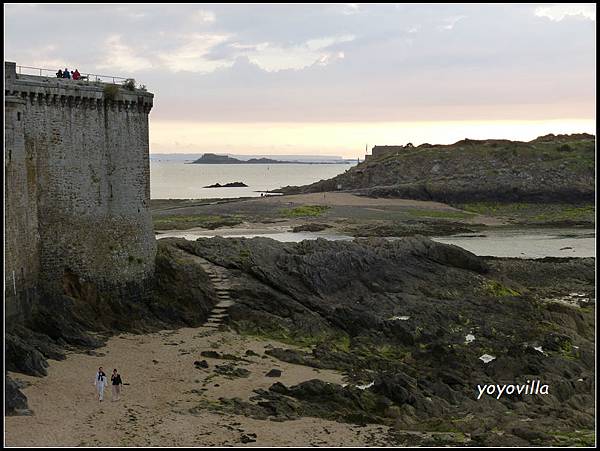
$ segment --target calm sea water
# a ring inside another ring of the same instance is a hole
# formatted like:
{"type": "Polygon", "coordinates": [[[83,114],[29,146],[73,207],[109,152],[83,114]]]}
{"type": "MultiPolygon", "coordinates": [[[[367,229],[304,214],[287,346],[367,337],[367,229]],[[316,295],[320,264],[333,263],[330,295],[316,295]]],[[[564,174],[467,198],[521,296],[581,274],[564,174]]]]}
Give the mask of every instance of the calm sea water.
{"type": "Polygon", "coordinates": [[[329,179],[351,168],[355,163],[333,164],[278,164],[270,165],[250,164],[222,165],[186,164],[181,162],[159,161],[150,161],[151,179],[151,199],[188,199],[252,197],[260,196],[260,191],[274,190],[289,185],[306,185],[324,179],[329,179]],[[224,184],[233,182],[244,182],[249,187],[235,188],[202,188],[217,183],[224,184]]]}
{"type": "Polygon", "coordinates": [[[513,229],[511,230],[496,230],[483,232],[483,236],[463,234],[446,237],[432,238],[436,241],[459,246],[477,255],[501,257],[535,258],[552,257],[595,257],[595,229],[529,229],[519,230],[513,229]]]}

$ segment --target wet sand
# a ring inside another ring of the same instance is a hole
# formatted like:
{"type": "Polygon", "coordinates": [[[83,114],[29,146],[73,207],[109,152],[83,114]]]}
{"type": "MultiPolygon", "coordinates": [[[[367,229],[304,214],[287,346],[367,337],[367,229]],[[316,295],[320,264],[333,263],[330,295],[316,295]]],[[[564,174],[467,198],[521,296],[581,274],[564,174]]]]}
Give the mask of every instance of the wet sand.
{"type": "Polygon", "coordinates": [[[29,416],[5,417],[5,440],[7,446],[216,446],[220,445],[261,446],[307,445],[354,446],[371,446],[384,443],[387,427],[371,425],[365,427],[312,418],[305,418],[283,422],[248,418],[244,416],[201,410],[194,415],[188,411],[204,401],[216,400],[220,397],[248,399],[256,388],[266,389],[278,381],[288,386],[315,378],[331,382],[342,383],[342,375],[335,371],[315,369],[287,363],[271,358],[243,356],[246,350],[251,350],[262,356],[268,346],[291,347],[272,341],[264,341],[227,332],[200,327],[142,335],[125,334],[111,338],[105,347],[97,349],[92,355],[72,353],[63,361],[50,361],[48,377],[40,378],[11,373],[11,377],[30,384],[23,390],[35,415],[29,416]],[[115,367],[119,369],[125,383],[120,401],[112,402],[109,386],[102,403],[97,401],[93,383],[95,372],[102,365],[108,375],[115,367]],[[213,367],[230,361],[200,357],[200,351],[215,350],[244,357],[249,362],[232,362],[252,372],[248,378],[229,379],[213,372],[213,367]],[[281,378],[264,377],[271,368],[282,369],[281,378]],[[209,369],[196,369],[193,361],[206,359],[209,364],[209,369]],[[256,434],[255,442],[242,443],[243,434],[256,434]]]}
{"type": "Polygon", "coordinates": [[[326,232],[341,235],[352,235],[346,229],[350,224],[354,227],[365,227],[399,223],[413,223],[420,220],[428,222],[437,221],[441,224],[446,224],[448,220],[468,226],[501,226],[509,224],[505,219],[464,211],[439,202],[391,198],[371,198],[344,192],[326,192],[256,198],[234,199],[193,199],[151,200],[151,208],[157,234],[165,236],[180,236],[195,240],[192,236],[208,236],[265,235],[289,233],[296,227],[313,223],[326,223],[329,227],[326,232]],[[285,212],[301,206],[324,206],[329,208],[315,216],[300,217],[286,215],[285,212]],[[234,225],[223,224],[216,227],[204,228],[203,224],[194,223],[195,218],[213,217],[217,223],[224,218],[238,218],[238,223],[234,225]],[[182,229],[193,234],[181,234],[182,229]]]}
{"type": "Polygon", "coordinates": [[[382,207],[386,206],[407,207],[435,209],[443,210],[460,211],[446,204],[438,202],[409,199],[389,198],[374,198],[362,196],[358,196],[350,193],[340,192],[320,192],[318,193],[313,193],[290,195],[266,197],[252,200],[254,202],[276,203],[287,202],[291,202],[295,204],[312,205],[343,206],[370,207],[382,207]]]}

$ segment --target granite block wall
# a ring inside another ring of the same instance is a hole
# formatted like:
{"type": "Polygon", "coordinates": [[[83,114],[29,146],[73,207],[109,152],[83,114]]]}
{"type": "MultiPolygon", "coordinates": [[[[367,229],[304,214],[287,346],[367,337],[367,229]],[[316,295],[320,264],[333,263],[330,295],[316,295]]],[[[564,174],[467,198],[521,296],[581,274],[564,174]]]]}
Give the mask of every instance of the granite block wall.
{"type": "MultiPolygon", "coordinates": [[[[148,116],[153,104],[153,95],[145,91],[98,83],[19,75],[15,71],[14,63],[5,63],[5,111],[7,115],[5,149],[6,188],[12,191],[5,200],[7,217],[5,282],[11,281],[13,272],[22,264],[25,276],[30,275],[38,291],[51,294],[65,291],[65,274],[97,287],[100,293],[115,296],[144,296],[153,275],[156,246],[149,208],[149,161],[148,116]],[[7,152],[12,154],[7,162],[7,152]]],[[[32,300],[26,301],[22,295],[16,295],[15,312],[25,312],[32,300]]]]}

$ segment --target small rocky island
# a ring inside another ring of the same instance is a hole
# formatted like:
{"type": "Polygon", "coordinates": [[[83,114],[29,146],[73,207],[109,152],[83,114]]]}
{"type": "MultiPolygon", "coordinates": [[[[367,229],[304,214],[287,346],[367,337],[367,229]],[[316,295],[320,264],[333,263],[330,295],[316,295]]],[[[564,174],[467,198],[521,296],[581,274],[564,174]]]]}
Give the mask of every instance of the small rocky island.
{"type": "Polygon", "coordinates": [[[247,187],[249,186],[242,182],[231,182],[222,185],[219,183],[211,184],[213,185],[204,186],[204,188],[220,188],[241,187],[247,187]]]}
{"type": "Polygon", "coordinates": [[[227,155],[219,155],[212,153],[205,153],[198,159],[192,162],[192,164],[275,164],[296,163],[291,161],[286,161],[276,160],[268,158],[252,158],[248,160],[240,160],[236,158],[231,157],[227,155]]]}

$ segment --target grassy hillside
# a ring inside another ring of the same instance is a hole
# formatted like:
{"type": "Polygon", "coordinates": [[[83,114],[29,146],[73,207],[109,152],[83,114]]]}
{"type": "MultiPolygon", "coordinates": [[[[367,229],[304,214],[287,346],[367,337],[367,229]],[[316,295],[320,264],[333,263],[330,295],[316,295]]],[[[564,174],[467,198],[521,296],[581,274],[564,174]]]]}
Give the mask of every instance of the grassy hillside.
{"type": "Polygon", "coordinates": [[[463,140],[451,145],[436,145],[424,144],[417,147],[407,147],[395,154],[372,157],[335,178],[318,182],[302,187],[288,187],[283,189],[285,193],[332,191],[340,189],[356,191],[366,195],[381,197],[400,197],[456,203],[496,201],[501,202],[593,202],[595,190],[595,136],[586,134],[568,135],[547,135],[528,142],[504,140],[463,140]]]}

